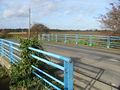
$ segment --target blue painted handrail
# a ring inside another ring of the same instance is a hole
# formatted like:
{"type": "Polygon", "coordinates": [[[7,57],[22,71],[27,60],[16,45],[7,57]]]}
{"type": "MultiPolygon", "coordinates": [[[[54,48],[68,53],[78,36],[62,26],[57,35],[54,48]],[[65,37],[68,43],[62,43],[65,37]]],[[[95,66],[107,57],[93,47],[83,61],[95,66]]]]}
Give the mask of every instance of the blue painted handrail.
{"type": "MultiPolygon", "coordinates": [[[[33,48],[34,47],[28,47],[28,49],[38,53],[41,53],[48,56],[58,60],[60,60],[64,62],[64,66],[62,66],[47,60],[43,58],[37,56],[33,54],[30,54],[30,56],[47,64],[59,69],[60,71],[61,69],[64,73],[64,81],[60,81],[60,80],[47,73],[39,68],[33,65],[31,65],[32,68],[38,71],[43,74],[47,77],[48,77],[54,81],[58,83],[64,87],[64,90],[73,90],[73,60],[72,62],[71,58],[66,57],[55,54],[48,52],[33,48]]],[[[11,62],[9,63],[13,63],[18,64],[16,63],[20,61],[18,60],[21,60],[20,55],[17,55],[13,52],[18,52],[20,54],[21,51],[23,51],[19,49],[20,44],[10,41],[4,39],[0,39],[0,43],[1,57],[8,59],[11,62]]],[[[49,81],[45,78],[44,78],[37,73],[35,72],[32,73],[35,75],[51,86],[56,89],[59,90],[60,90],[62,89],[58,87],[51,82],[49,81]]]]}
{"type": "MultiPolygon", "coordinates": [[[[57,68],[63,71],[64,71],[64,87],[65,90],[73,90],[73,63],[71,59],[72,58],[65,57],[58,55],[48,52],[37,49],[30,47],[27,48],[29,49],[36,52],[41,53],[48,56],[55,58],[58,60],[58,59],[64,61],[64,67],[56,64],[44,59],[39,57],[32,54],[31,55],[32,57],[45,63],[52,66],[57,68]]],[[[46,79],[43,80],[47,83],[48,83],[55,88],[58,89],[58,87],[54,85],[55,86],[51,85],[53,84],[47,81],[46,80],[46,79]]],[[[44,72],[45,75],[45,72],[39,69],[38,70],[38,71],[44,72]]],[[[38,77],[43,79],[43,77],[40,76],[38,77]]],[[[34,74],[38,76],[38,74],[34,73],[34,74]]],[[[63,83],[63,82],[59,81],[59,83],[63,83]]],[[[57,81],[55,80],[57,83],[58,81],[57,79],[57,81]]],[[[36,67],[32,66],[33,67],[35,68],[36,67]]]]}
{"type": "Polygon", "coordinates": [[[13,52],[15,51],[19,53],[22,51],[18,49],[20,48],[17,48],[21,45],[20,44],[10,41],[4,39],[0,39],[0,41],[1,47],[0,45],[1,52],[1,56],[6,58],[9,59],[10,63],[14,63],[19,61],[20,59],[21,61],[20,55],[17,55],[13,52]]]}
{"type": "Polygon", "coordinates": [[[40,41],[41,40],[46,40],[50,41],[63,42],[66,44],[66,43],[70,43],[70,42],[74,44],[82,44],[80,43],[84,44],[83,43],[86,45],[93,46],[103,46],[107,48],[120,48],[120,36],[108,36],[94,35],[90,35],[76,34],[42,34],[40,38],[40,36],[38,37],[40,41]]]}

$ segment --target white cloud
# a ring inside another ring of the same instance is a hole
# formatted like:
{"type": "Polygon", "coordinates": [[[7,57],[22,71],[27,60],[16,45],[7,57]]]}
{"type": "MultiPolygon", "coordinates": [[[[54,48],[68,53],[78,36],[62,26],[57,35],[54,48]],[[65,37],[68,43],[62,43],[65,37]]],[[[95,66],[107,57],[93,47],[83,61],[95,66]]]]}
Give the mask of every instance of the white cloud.
{"type": "Polygon", "coordinates": [[[89,8],[87,9],[80,14],[79,13],[76,17],[76,21],[80,21],[83,20],[81,21],[85,20],[85,17],[90,15],[96,11],[96,9],[94,8],[89,8]]]}
{"type": "MultiPolygon", "coordinates": [[[[18,17],[26,17],[28,14],[28,8],[31,7],[32,11],[32,13],[33,15],[35,11],[37,14],[36,16],[38,17],[51,16],[52,16],[52,19],[55,15],[55,17],[58,16],[58,12],[60,16],[60,13],[59,11],[64,9],[66,6],[63,4],[60,3],[64,3],[65,0],[30,0],[30,2],[16,3],[15,5],[15,2],[13,2],[9,3],[9,7],[10,7],[9,9],[5,9],[3,12],[4,19],[5,18],[16,17],[20,18],[18,17]],[[25,8],[23,7],[26,6],[25,8]],[[26,9],[27,6],[27,11],[26,9]]],[[[75,8],[75,6],[71,6],[62,14],[61,15],[66,15],[70,14],[74,11],[75,11],[76,6],[75,8]]],[[[35,16],[34,14],[33,16],[35,16]]]]}
{"type": "Polygon", "coordinates": [[[33,3],[41,3],[47,0],[32,0],[33,3]]]}
{"type": "Polygon", "coordinates": [[[67,15],[71,13],[73,11],[69,10],[66,10],[64,13],[64,15],[67,15]]]}
{"type": "Polygon", "coordinates": [[[56,3],[51,2],[49,3],[47,4],[49,5],[45,5],[42,9],[43,13],[48,13],[46,14],[50,13],[55,12],[61,8],[61,7],[56,4],[56,3]]]}
{"type": "Polygon", "coordinates": [[[5,9],[3,12],[3,17],[6,18],[12,18],[16,17],[14,18],[19,17],[17,18],[22,17],[27,17],[28,15],[28,9],[30,6],[32,10],[32,14],[34,14],[34,12],[37,12],[37,16],[40,17],[48,16],[54,14],[59,10],[60,10],[62,6],[58,4],[60,3],[59,2],[62,0],[31,0],[31,2],[27,3],[20,4],[14,5],[13,4],[13,3],[8,5],[11,7],[9,9],[5,9]],[[23,5],[22,7],[20,6],[23,5]]]}
{"type": "Polygon", "coordinates": [[[38,13],[38,17],[42,17],[47,16],[55,15],[62,7],[59,2],[62,0],[44,0],[40,1],[42,0],[36,0],[40,3],[36,3],[35,0],[34,0],[34,4],[33,2],[34,5],[30,5],[32,6],[32,10],[39,12],[38,13]]]}
{"type": "Polygon", "coordinates": [[[77,21],[82,21],[84,18],[82,14],[79,14],[76,18],[77,21]]]}
{"type": "Polygon", "coordinates": [[[66,8],[68,9],[64,11],[64,15],[72,14],[73,13],[77,11],[77,13],[80,9],[80,7],[73,5],[70,6],[66,8]]]}
{"type": "Polygon", "coordinates": [[[3,13],[4,18],[7,18],[12,16],[13,14],[14,16],[14,11],[10,10],[5,10],[3,13]]]}
{"type": "Polygon", "coordinates": [[[11,18],[18,17],[18,18],[22,17],[23,18],[28,16],[28,8],[24,7],[23,7],[19,9],[8,9],[3,12],[3,17],[6,18],[11,18]]]}

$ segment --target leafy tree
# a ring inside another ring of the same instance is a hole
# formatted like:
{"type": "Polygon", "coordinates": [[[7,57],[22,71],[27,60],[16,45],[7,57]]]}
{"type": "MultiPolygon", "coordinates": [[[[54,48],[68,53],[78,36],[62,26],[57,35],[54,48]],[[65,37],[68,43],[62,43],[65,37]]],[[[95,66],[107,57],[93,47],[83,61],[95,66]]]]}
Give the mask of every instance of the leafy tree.
{"type": "Polygon", "coordinates": [[[36,23],[38,24],[34,24],[31,28],[31,36],[36,37],[39,35],[37,34],[48,33],[49,30],[48,27],[43,24],[36,23]]]}
{"type": "Polygon", "coordinates": [[[117,4],[113,3],[110,3],[111,7],[112,7],[111,10],[108,11],[105,15],[101,15],[101,20],[100,21],[103,25],[105,28],[110,29],[115,31],[120,32],[120,0],[118,0],[118,3],[117,4]]]}

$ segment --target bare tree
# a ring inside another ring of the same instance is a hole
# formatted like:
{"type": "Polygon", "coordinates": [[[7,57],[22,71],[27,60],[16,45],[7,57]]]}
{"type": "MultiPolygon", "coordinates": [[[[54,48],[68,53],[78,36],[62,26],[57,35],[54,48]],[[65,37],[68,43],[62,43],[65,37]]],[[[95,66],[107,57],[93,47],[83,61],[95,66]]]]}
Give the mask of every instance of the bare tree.
{"type": "Polygon", "coordinates": [[[31,36],[36,37],[38,36],[38,34],[48,33],[49,29],[48,27],[43,24],[37,24],[39,23],[35,24],[31,27],[31,36]]]}
{"type": "Polygon", "coordinates": [[[110,3],[111,7],[112,6],[111,10],[108,11],[105,15],[101,15],[101,20],[100,21],[105,28],[110,29],[115,31],[120,32],[120,0],[119,0],[117,4],[113,3],[110,3]]]}

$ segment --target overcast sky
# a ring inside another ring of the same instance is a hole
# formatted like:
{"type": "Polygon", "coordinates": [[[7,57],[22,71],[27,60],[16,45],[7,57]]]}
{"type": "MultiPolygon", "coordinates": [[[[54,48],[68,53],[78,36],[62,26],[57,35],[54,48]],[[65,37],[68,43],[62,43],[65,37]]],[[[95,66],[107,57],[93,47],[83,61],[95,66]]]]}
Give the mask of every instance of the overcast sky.
{"type": "Polygon", "coordinates": [[[29,6],[31,8],[32,16],[32,24],[37,23],[42,23],[49,27],[49,28],[68,29],[100,29],[100,23],[97,21],[99,16],[106,13],[110,7],[109,3],[115,2],[117,0],[0,0],[0,28],[27,28],[28,26],[28,10],[29,6]]]}

